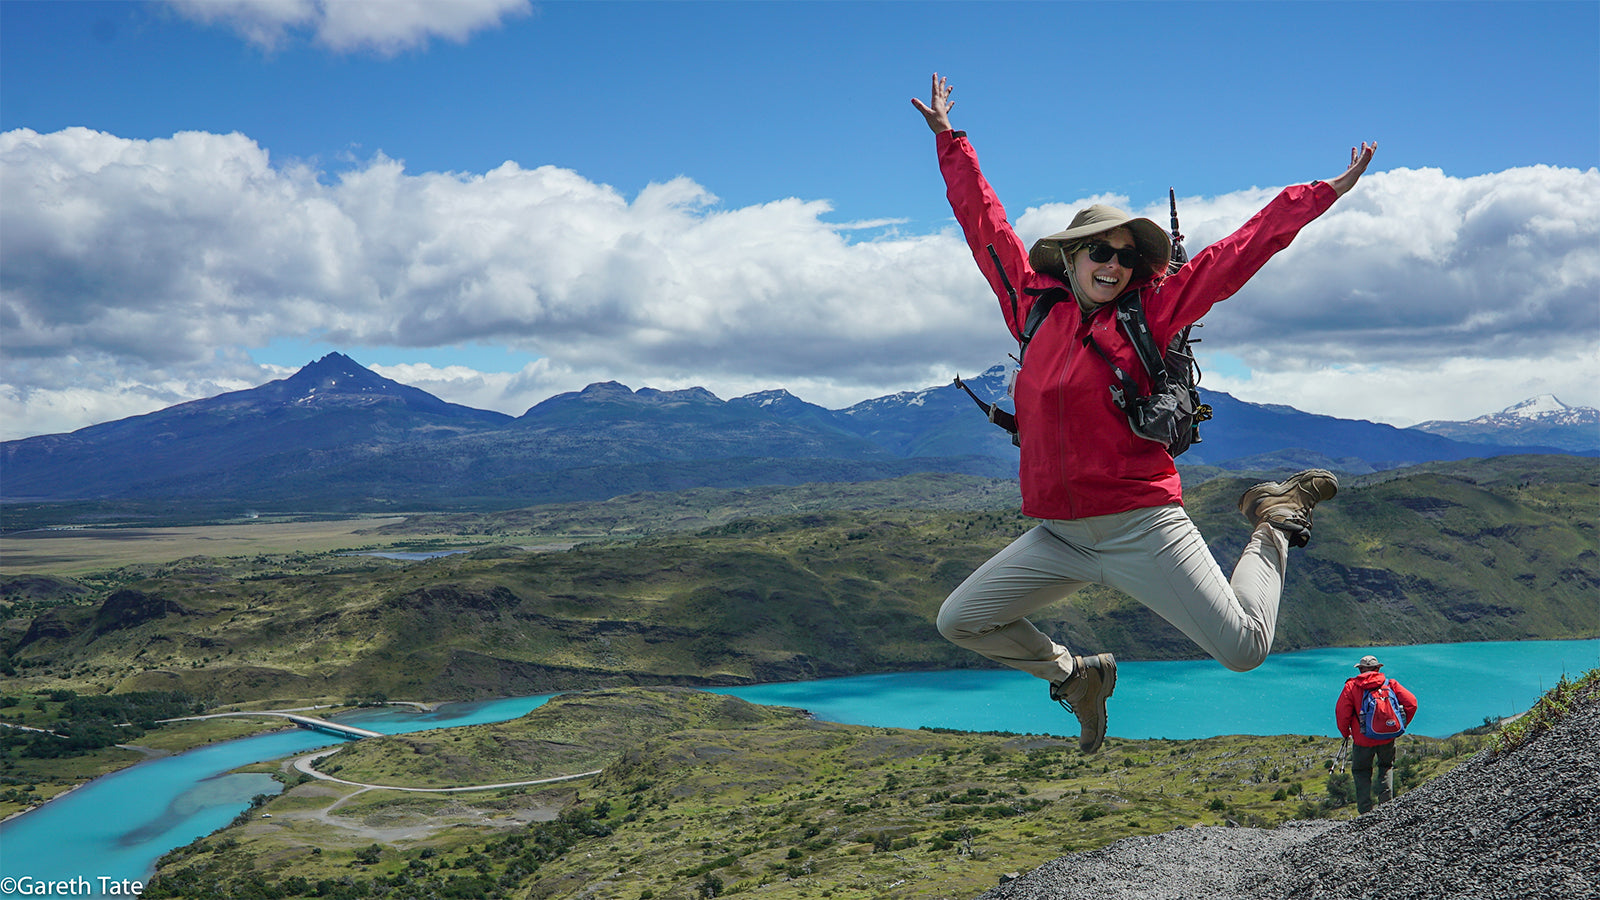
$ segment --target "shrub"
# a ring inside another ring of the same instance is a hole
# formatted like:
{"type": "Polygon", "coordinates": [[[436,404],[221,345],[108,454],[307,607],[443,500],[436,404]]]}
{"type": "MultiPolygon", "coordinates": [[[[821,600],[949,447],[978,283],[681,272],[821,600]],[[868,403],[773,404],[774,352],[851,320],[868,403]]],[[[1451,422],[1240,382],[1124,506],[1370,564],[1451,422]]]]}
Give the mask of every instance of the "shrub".
{"type": "Polygon", "coordinates": [[[1354,783],[1353,778],[1348,772],[1337,772],[1329,775],[1326,781],[1329,798],[1328,805],[1334,808],[1346,805],[1354,800],[1354,783]]]}
{"type": "Polygon", "coordinates": [[[1491,746],[1495,752],[1503,754],[1519,748],[1551,728],[1565,717],[1575,702],[1600,697],[1600,668],[1591,670],[1575,682],[1571,682],[1563,675],[1557,685],[1548,692],[1526,713],[1513,721],[1502,724],[1491,746]]]}

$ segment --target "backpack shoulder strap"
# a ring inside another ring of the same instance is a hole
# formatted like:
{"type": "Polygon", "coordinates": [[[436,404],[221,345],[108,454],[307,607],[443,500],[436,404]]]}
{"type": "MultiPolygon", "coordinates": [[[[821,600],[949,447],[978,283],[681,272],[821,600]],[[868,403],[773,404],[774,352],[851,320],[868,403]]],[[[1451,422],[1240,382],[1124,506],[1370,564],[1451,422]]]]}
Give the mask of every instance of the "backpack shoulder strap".
{"type": "MultiPolygon", "coordinates": [[[[993,243],[989,243],[987,247],[987,251],[1000,278],[1009,298],[1012,309],[1011,321],[1014,323],[1017,319],[1018,299],[1016,290],[1012,285],[993,243]]],[[[1026,340],[1018,335],[1019,344],[1025,345],[1026,340]]]]}
{"type": "Polygon", "coordinates": [[[1053,308],[1058,303],[1071,297],[1070,292],[1062,286],[1046,288],[1025,288],[1026,292],[1034,296],[1035,300],[1026,319],[1021,337],[1019,339],[1019,366],[1025,356],[1026,348],[1053,308]]]}
{"type": "Polygon", "coordinates": [[[1156,345],[1142,306],[1141,291],[1132,291],[1116,301],[1116,317],[1123,326],[1138,357],[1158,389],[1169,378],[1163,355],[1156,345]]]}

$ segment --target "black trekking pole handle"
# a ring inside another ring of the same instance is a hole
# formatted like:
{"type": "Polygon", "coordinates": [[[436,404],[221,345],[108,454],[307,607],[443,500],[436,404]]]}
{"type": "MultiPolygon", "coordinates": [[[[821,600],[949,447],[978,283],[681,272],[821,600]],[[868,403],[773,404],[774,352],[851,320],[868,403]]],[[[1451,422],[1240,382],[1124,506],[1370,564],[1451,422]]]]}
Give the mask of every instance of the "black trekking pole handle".
{"type": "Polygon", "coordinates": [[[1187,253],[1183,246],[1183,237],[1180,231],[1179,221],[1176,207],[1175,190],[1169,186],[1169,203],[1171,228],[1170,235],[1172,243],[1172,255],[1168,270],[1175,271],[1188,261],[1187,253]]]}

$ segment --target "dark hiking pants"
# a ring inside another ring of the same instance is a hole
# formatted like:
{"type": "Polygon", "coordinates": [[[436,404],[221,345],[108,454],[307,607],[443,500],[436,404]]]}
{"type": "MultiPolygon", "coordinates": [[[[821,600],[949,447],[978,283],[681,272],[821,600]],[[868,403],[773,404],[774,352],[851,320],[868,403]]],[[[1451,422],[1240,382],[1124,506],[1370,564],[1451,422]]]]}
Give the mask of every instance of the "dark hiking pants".
{"type": "Polygon", "coordinates": [[[1365,814],[1374,806],[1373,794],[1376,781],[1378,803],[1388,802],[1393,797],[1393,786],[1392,769],[1396,753],[1394,741],[1370,747],[1357,745],[1352,748],[1352,773],[1354,778],[1358,811],[1365,814]],[[1374,775],[1374,762],[1377,770],[1374,775]]]}

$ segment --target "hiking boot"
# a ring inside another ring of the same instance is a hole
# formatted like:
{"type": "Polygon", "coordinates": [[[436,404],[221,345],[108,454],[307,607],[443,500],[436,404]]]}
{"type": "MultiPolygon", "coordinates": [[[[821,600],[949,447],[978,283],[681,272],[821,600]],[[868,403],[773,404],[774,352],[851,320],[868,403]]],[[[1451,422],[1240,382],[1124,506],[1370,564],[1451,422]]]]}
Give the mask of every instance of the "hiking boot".
{"type": "Polygon", "coordinates": [[[1102,653],[1087,657],[1074,656],[1074,674],[1064,681],[1051,684],[1050,697],[1075,715],[1081,725],[1080,746],[1084,753],[1094,753],[1099,749],[1106,735],[1107,724],[1106,701],[1113,693],[1116,680],[1116,663],[1112,653],[1102,653]]]}
{"type": "Polygon", "coordinates": [[[1270,482],[1258,484],[1244,492],[1239,501],[1238,508],[1254,528],[1265,522],[1288,535],[1291,547],[1304,547],[1308,542],[1312,523],[1311,510],[1317,503],[1331,499],[1337,493],[1338,481],[1332,473],[1321,469],[1312,469],[1297,473],[1281,482],[1270,482]]]}

